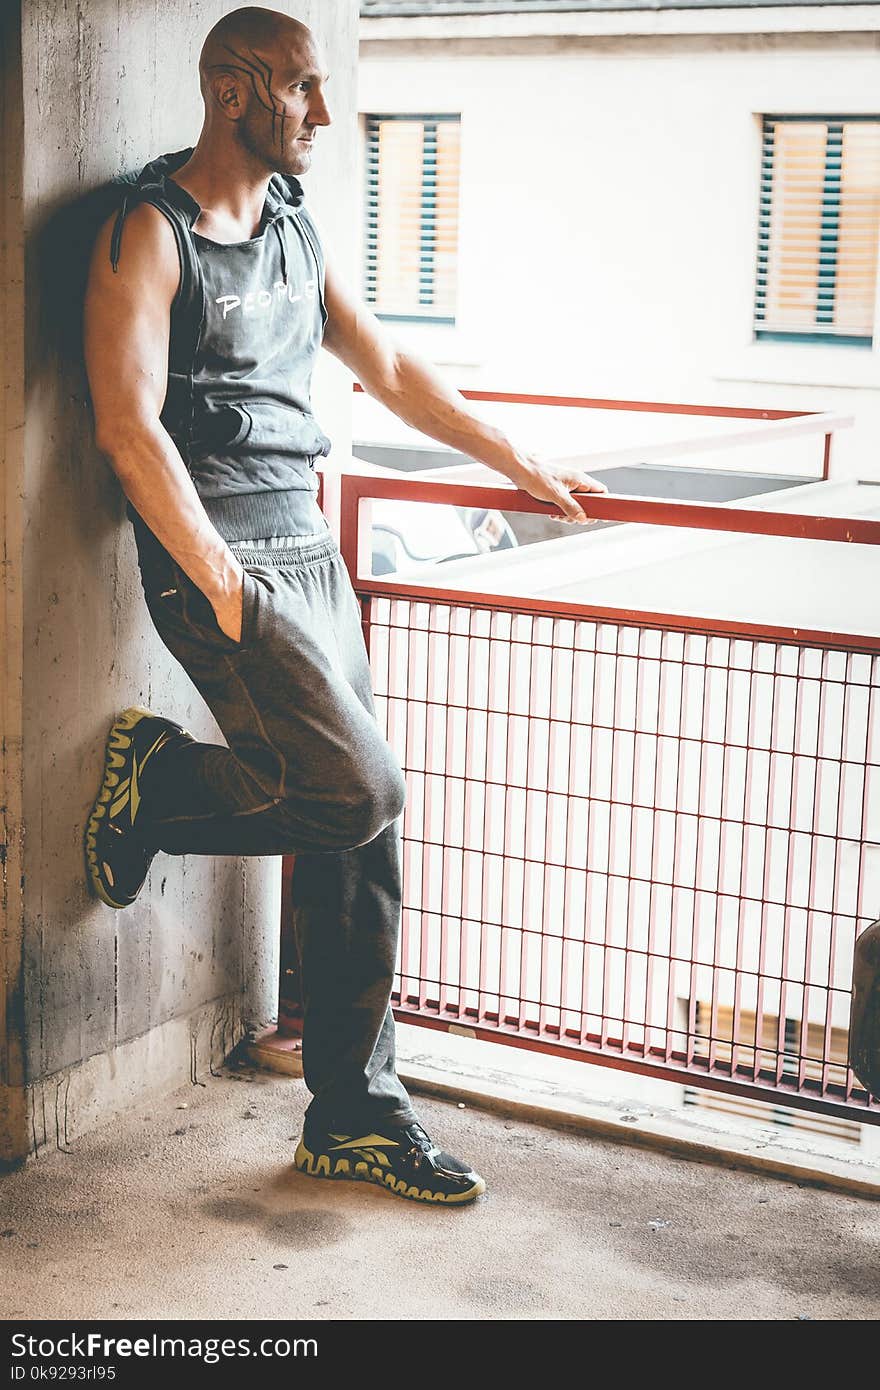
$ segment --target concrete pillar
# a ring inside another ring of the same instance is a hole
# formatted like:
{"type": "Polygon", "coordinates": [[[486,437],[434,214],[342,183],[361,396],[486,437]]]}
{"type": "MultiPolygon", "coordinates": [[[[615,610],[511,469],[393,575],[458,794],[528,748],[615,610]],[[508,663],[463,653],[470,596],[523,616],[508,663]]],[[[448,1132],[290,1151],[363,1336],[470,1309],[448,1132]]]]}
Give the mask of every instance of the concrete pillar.
{"type": "MultiPolygon", "coordinates": [[[[142,896],[132,908],[116,913],[88,896],[80,844],[85,816],[98,787],[101,749],[114,712],[139,701],[179,719],[199,737],[223,741],[199,695],[159,642],[143,605],[132,538],[118,481],[94,448],[76,321],[84,258],[77,243],[81,198],[114,174],[195,142],[202,118],[195,64],[204,34],[233,3],[134,0],[121,11],[117,0],[5,0],[2,10],[2,136],[0,142],[2,353],[4,462],[0,495],[0,550],[4,579],[0,609],[2,756],[0,760],[0,1046],[0,1162],[16,1163],[45,1144],[67,1146],[78,1134],[146,1094],[197,1079],[250,1029],[269,1021],[276,1010],[280,860],[158,856],[142,896]]],[[[313,26],[327,53],[334,124],[323,136],[305,189],[344,271],[355,264],[358,194],[355,179],[357,0],[276,5],[313,26]]],[[[342,459],[350,443],[350,377],[326,355],[316,378],[315,409],[342,459]]]]}

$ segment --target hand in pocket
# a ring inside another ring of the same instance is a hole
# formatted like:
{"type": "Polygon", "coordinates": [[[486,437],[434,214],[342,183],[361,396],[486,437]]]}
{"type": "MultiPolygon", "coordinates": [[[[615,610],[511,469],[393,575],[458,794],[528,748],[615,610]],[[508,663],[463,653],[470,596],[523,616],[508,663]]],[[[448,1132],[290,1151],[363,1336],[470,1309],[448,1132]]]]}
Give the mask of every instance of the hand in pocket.
{"type": "Polygon", "coordinates": [[[230,593],[221,594],[211,602],[217,624],[222,632],[235,643],[240,643],[242,639],[244,592],[246,581],[246,571],[242,568],[238,586],[230,593]]]}

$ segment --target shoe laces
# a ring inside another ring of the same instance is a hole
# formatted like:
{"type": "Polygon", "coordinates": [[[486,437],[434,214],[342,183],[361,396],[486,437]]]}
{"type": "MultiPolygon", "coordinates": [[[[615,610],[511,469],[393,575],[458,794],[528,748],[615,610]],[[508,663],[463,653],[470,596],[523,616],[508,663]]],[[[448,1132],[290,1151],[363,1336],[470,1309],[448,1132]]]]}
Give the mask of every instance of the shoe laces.
{"type": "Polygon", "coordinates": [[[436,1147],[421,1124],[414,1122],[404,1128],[404,1132],[411,1141],[414,1149],[423,1154],[429,1155],[436,1147]]]}

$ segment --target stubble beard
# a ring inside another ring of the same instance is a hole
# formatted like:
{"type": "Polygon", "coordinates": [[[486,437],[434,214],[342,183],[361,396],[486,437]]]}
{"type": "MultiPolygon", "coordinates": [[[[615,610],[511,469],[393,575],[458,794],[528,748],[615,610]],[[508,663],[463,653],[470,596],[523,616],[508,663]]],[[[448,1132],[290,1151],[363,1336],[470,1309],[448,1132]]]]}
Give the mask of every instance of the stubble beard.
{"type": "Polygon", "coordinates": [[[284,175],[297,175],[307,172],[311,164],[311,151],[294,148],[288,152],[269,136],[253,130],[245,120],[238,125],[239,140],[248,153],[263,164],[268,173],[278,173],[284,175]]]}

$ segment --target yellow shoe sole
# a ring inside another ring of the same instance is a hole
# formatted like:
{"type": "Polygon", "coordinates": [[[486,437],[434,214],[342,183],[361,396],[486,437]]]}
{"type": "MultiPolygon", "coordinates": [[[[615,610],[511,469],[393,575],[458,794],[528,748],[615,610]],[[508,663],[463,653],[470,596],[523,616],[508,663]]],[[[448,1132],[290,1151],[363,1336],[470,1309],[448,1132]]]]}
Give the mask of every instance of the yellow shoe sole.
{"type": "Polygon", "coordinates": [[[101,788],[86,823],[84,842],[87,876],[95,895],[109,907],[117,909],[125,908],[130,903],[115,901],[105,881],[98,858],[96,839],[100,824],[106,813],[120,779],[119,769],[125,765],[124,753],[132,745],[130,732],[144,716],[152,717],[152,712],[141,706],[132,706],[124,710],[113,723],[106,742],[103,778],[101,788]]]}
{"type": "Polygon", "coordinates": [[[294,1167],[310,1176],[326,1178],[369,1182],[387,1189],[396,1195],[424,1202],[443,1205],[462,1205],[474,1200],[486,1191],[486,1183],[481,1177],[462,1193],[448,1194],[419,1188],[377,1165],[371,1165],[362,1159],[353,1163],[348,1158],[339,1157],[331,1167],[331,1157],[326,1154],[313,1154],[300,1138],[294,1157],[294,1167]]]}

